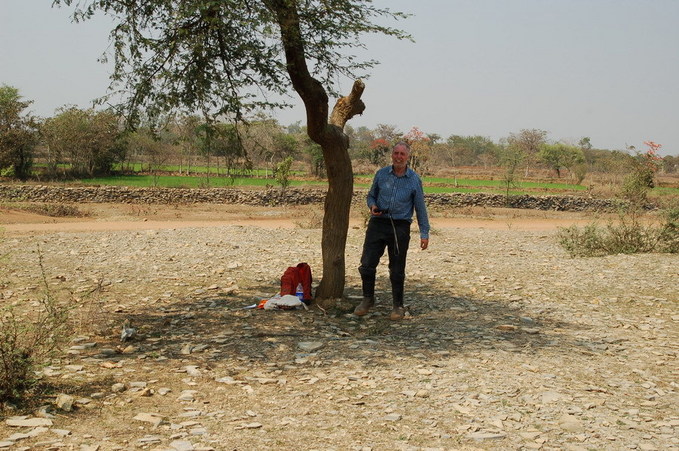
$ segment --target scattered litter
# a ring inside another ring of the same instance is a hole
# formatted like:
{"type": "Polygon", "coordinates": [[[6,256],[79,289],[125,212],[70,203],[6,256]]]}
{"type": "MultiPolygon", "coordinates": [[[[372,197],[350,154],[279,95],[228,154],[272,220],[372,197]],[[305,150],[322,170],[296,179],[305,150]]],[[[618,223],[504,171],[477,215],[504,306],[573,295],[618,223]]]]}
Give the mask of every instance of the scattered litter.
{"type": "Polygon", "coordinates": [[[262,299],[258,304],[254,304],[241,308],[244,309],[253,309],[276,310],[293,310],[301,308],[308,310],[308,306],[298,297],[293,295],[283,295],[277,294],[268,299],[262,299]]]}

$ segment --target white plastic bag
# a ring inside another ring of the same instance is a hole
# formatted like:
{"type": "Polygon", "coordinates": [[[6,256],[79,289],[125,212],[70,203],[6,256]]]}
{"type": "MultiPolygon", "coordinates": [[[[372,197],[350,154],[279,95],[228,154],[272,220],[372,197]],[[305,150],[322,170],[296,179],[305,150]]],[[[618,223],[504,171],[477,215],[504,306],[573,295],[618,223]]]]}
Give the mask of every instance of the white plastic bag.
{"type": "Polygon", "coordinates": [[[291,295],[276,295],[268,300],[264,305],[265,310],[275,309],[279,309],[288,310],[299,308],[301,306],[306,309],[308,308],[297,296],[291,295]]]}

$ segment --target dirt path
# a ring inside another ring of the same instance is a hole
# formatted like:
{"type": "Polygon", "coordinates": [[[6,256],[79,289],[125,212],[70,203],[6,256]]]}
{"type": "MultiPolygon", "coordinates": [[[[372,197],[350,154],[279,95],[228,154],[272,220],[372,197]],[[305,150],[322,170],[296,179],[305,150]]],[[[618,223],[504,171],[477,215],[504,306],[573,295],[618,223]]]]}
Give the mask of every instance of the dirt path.
{"type": "MultiPolygon", "coordinates": [[[[65,232],[91,232],[175,229],[232,225],[250,225],[270,229],[299,227],[299,223],[304,221],[310,211],[321,217],[317,207],[283,207],[273,208],[221,205],[185,207],[168,207],[159,205],[142,207],[110,204],[105,205],[95,204],[86,208],[88,216],[80,218],[52,218],[42,215],[15,210],[0,209],[0,225],[7,235],[65,232]]],[[[465,209],[466,213],[432,213],[432,227],[444,229],[456,228],[489,229],[495,230],[510,229],[529,231],[551,231],[572,225],[582,225],[590,221],[584,214],[561,212],[537,212],[502,209],[465,209]]],[[[365,220],[355,211],[349,225],[357,228],[365,220]]]]}

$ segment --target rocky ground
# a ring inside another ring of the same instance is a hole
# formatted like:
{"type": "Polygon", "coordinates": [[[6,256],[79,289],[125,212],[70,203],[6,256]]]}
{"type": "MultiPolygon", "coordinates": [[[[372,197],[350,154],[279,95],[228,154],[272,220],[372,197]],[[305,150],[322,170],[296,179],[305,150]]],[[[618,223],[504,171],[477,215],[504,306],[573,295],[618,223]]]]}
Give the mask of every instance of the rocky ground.
{"type": "Polygon", "coordinates": [[[388,278],[384,264],[378,271],[379,302],[375,312],[359,319],[350,313],[359,298],[358,260],[364,231],[360,215],[353,219],[347,246],[347,299],[328,310],[264,311],[244,308],[274,294],[285,267],[306,260],[320,276],[320,235],[313,206],[300,212],[290,207],[211,212],[209,206],[183,210],[128,206],[110,214],[46,224],[2,209],[6,232],[0,240],[0,255],[7,254],[0,300],[4,305],[33,306],[44,293],[39,258],[52,294],[72,304],[77,335],[40,374],[54,389],[38,410],[6,410],[0,424],[0,449],[101,450],[145,449],[158,450],[432,450],[436,449],[649,450],[679,449],[679,262],[676,256],[658,254],[570,259],[555,240],[556,227],[587,219],[563,213],[513,213],[482,210],[432,213],[434,229],[429,250],[420,251],[411,245],[406,292],[411,315],[401,322],[389,321],[388,278]],[[120,343],[120,327],[126,319],[139,331],[130,342],[120,343]]]}

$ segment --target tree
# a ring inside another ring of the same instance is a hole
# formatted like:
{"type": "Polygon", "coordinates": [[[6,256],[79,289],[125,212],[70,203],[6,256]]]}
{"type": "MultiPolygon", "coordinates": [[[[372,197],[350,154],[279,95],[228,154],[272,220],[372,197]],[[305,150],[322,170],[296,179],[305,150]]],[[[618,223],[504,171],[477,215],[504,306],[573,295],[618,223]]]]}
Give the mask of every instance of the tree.
{"type": "Polygon", "coordinates": [[[278,164],[277,162],[281,162],[289,157],[292,159],[298,152],[300,146],[297,137],[291,134],[281,132],[279,128],[275,133],[269,135],[271,141],[269,145],[264,148],[263,153],[266,159],[267,163],[271,165],[272,170],[275,174],[275,170],[278,164]]]}
{"type": "Polygon", "coordinates": [[[219,157],[223,157],[225,163],[227,174],[231,175],[232,170],[238,168],[247,170],[251,169],[251,163],[244,149],[239,130],[232,124],[217,123],[213,124],[214,132],[212,136],[212,154],[217,157],[218,173],[219,176],[219,157]]]}
{"type": "Polygon", "coordinates": [[[411,146],[410,159],[409,163],[413,170],[423,172],[426,168],[426,164],[429,160],[431,147],[431,141],[429,137],[417,127],[412,127],[411,130],[402,138],[411,146]]]}
{"type": "Polygon", "coordinates": [[[434,145],[440,142],[441,141],[441,137],[439,134],[435,133],[430,133],[426,135],[432,145],[434,145]]]}
{"type": "Polygon", "coordinates": [[[447,139],[452,165],[454,166],[458,165],[487,164],[488,158],[481,158],[485,154],[488,156],[496,154],[496,146],[490,138],[477,135],[473,136],[468,136],[452,135],[447,139]]]}
{"type": "Polygon", "coordinates": [[[507,203],[509,203],[510,191],[511,188],[516,186],[517,179],[516,172],[524,162],[526,155],[516,141],[508,140],[508,142],[502,145],[497,148],[499,162],[505,170],[503,174],[503,183],[505,186],[505,194],[507,203]]]}
{"type": "Polygon", "coordinates": [[[155,186],[158,180],[158,171],[161,165],[165,163],[169,155],[163,150],[166,148],[161,141],[158,135],[147,127],[137,129],[126,136],[126,148],[127,152],[141,158],[142,162],[142,171],[144,160],[147,165],[147,169],[153,176],[155,186]]]}
{"type": "Polygon", "coordinates": [[[38,128],[37,121],[31,116],[27,114],[22,115],[23,112],[33,101],[24,101],[16,88],[2,84],[0,88],[0,170],[11,169],[15,177],[25,181],[30,175],[33,158],[33,151],[38,142],[38,128]]]}
{"type": "Polygon", "coordinates": [[[369,160],[371,164],[377,165],[381,164],[384,160],[384,156],[388,154],[391,148],[392,143],[383,138],[379,138],[374,140],[370,143],[370,147],[369,160]]]}
{"type": "Polygon", "coordinates": [[[679,155],[675,156],[667,155],[663,159],[663,163],[662,168],[664,172],[669,174],[676,173],[679,169],[679,155]]]}
{"type": "MultiPolygon", "coordinates": [[[[366,109],[361,97],[365,87],[362,81],[356,80],[348,96],[340,98],[330,113],[328,93],[333,94],[338,78],[344,76],[356,79],[357,72],[373,67],[376,61],[359,61],[353,55],[345,56],[341,50],[364,47],[362,36],[370,32],[401,38],[410,38],[400,30],[372,23],[381,18],[399,19],[406,15],[377,7],[362,0],[98,0],[76,10],[75,19],[88,19],[99,10],[111,15],[119,22],[112,31],[115,66],[111,86],[132,89],[125,109],[134,120],[142,109],[153,117],[169,110],[200,111],[204,114],[242,120],[253,110],[282,106],[284,102],[275,101],[254,93],[288,95],[290,85],[303,101],[306,111],[307,132],[310,138],[322,147],[329,185],[325,200],[322,238],[323,276],[315,296],[321,299],[342,297],[345,281],[345,253],[353,180],[348,140],[343,131],[346,122],[366,109]]],[[[73,4],[76,0],[55,0],[56,4],[73,4]]]]}
{"type": "Polygon", "coordinates": [[[375,136],[372,130],[365,126],[361,126],[355,129],[347,125],[345,132],[350,141],[350,156],[353,158],[359,158],[371,161],[371,152],[370,145],[375,138],[375,136]]]}
{"type": "Polygon", "coordinates": [[[547,133],[546,131],[537,129],[523,129],[517,134],[512,133],[508,139],[508,144],[524,154],[522,159],[526,161],[526,176],[529,166],[537,161],[540,148],[546,141],[547,133]]]}
{"type": "Polygon", "coordinates": [[[277,182],[281,185],[281,192],[284,192],[290,184],[290,180],[289,178],[293,161],[293,158],[289,156],[279,163],[277,165],[275,169],[275,178],[277,182]]]}
{"type": "Polygon", "coordinates": [[[179,173],[190,174],[192,169],[192,162],[194,157],[198,152],[200,142],[198,130],[201,123],[201,118],[195,115],[186,115],[174,119],[172,127],[177,137],[177,141],[179,161],[179,173]]]}
{"type": "Polygon", "coordinates": [[[655,187],[655,176],[662,166],[663,160],[657,152],[663,146],[652,141],[645,141],[644,143],[649,149],[644,153],[639,152],[632,145],[629,150],[633,150],[636,154],[628,159],[629,163],[630,172],[626,177],[624,190],[633,191],[639,186],[643,189],[645,199],[645,190],[655,187]]]}
{"type": "Polygon", "coordinates": [[[584,137],[579,140],[578,145],[583,152],[587,151],[592,149],[591,139],[588,137],[584,137]]]}
{"type": "Polygon", "coordinates": [[[562,167],[570,170],[577,164],[584,162],[584,152],[579,148],[574,146],[570,146],[563,143],[559,143],[551,144],[545,143],[540,146],[538,154],[539,158],[552,169],[556,172],[557,178],[560,178],[562,167]]]}
{"type": "Polygon", "coordinates": [[[106,174],[110,172],[115,161],[122,161],[124,150],[119,144],[118,139],[120,134],[118,117],[111,112],[105,111],[84,110],[74,107],[66,107],[59,110],[56,116],[47,120],[43,126],[43,133],[53,159],[53,163],[64,162],[70,163],[74,173],[92,176],[99,174],[106,174]]]}
{"type": "Polygon", "coordinates": [[[378,124],[374,131],[369,134],[375,138],[370,141],[368,153],[368,160],[375,165],[380,165],[384,163],[385,156],[389,154],[393,145],[398,141],[402,134],[395,125],[382,124],[378,124]]]}
{"type": "Polygon", "coordinates": [[[378,124],[374,131],[374,136],[379,139],[383,139],[392,144],[396,144],[399,138],[402,134],[395,125],[387,124],[378,124]]]}

